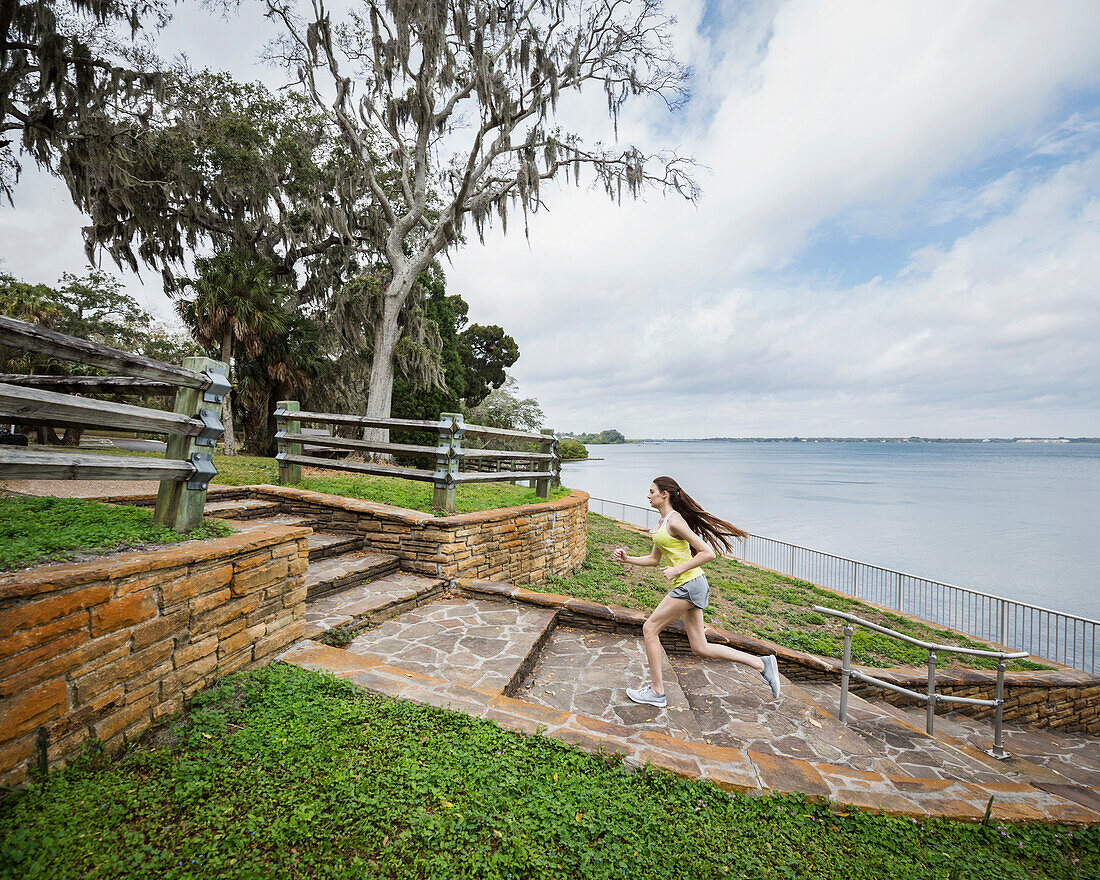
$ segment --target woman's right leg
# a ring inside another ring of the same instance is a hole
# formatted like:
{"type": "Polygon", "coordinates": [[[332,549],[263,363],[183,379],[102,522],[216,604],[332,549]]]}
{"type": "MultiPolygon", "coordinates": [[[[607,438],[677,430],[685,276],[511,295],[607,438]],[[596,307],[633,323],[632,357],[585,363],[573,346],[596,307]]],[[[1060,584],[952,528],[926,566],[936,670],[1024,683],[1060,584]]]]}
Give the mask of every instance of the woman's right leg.
{"type": "Polygon", "coordinates": [[[658,694],[664,694],[663,671],[663,662],[664,654],[659,637],[660,632],[695,606],[690,601],[666,595],[643,625],[642,629],[647,659],[650,671],[652,690],[658,694]]]}
{"type": "Polygon", "coordinates": [[[727,660],[751,667],[758,672],[762,672],[764,668],[764,663],[761,657],[753,655],[723,645],[708,643],[705,636],[705,626],[702,610],[692,605],[685,615],[685,628],[692,651],[695,655],[706,658],[727,660]]]}

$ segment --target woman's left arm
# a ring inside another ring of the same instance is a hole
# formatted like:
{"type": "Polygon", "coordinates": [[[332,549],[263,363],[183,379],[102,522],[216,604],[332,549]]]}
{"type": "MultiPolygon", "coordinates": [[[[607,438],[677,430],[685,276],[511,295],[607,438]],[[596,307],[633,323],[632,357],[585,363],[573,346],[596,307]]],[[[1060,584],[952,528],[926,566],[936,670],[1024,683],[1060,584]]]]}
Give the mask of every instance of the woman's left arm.
{"type": "Polygon", "coordinates": [[[681,516],[677,512],[666,524],[666,528],[671,536],[678,539],[687,541],[696,552],[687,562],[679,566],[664,568],[664,574],[671,581],[685,572],[714,560],[716,556],[715,551],[698,535],[689,528],[681,516]]]}

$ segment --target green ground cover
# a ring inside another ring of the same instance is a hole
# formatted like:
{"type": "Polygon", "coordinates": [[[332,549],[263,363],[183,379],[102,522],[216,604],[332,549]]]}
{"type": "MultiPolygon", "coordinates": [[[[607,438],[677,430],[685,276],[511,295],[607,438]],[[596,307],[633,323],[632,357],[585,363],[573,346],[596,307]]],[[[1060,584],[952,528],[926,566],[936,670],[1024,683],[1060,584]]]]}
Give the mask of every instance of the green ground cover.
{"type": "MultiPolygon", "coordinates": [[[[842,657],[843,621],[812,611],[816,604],[853,614],[924,641],[989,650],[988,644],[887,611],[816,586],[729,559],[719,559],[705,566],[711,589],[710,604],[703,616],[708,623],[731,631],[749,634],[794,649],[830,658],[842,657]]],[[[611,559],[610,552],[621,545],[632,556],[647,555],[652,547],[651,539],[608,518],[590,513],[588,519],[588,554],[581,568],[572,577],[552,579],[548,590],[599,602],[652,610],[669,590],[660,569],[620,564],[611,559]]],[[[852,659],[855,664],[880,667],[925,666],[928,660],[926,651],[857,626],[852,642],[852,659]]],[[[967,668],[996,669],[996,660],[941,652],[936,660],[941,668],[967,668]]],[[[1008,669],[1031,670],[1050,668],[1026,659],[1009,662],[1008,669]]]]}
{"type": "Polygon", "coordinates": [[[224,536],[232,533],[232,528],[222,521],[208,520],[191,532],[183,535],[154,523],[152,510],[133,507],[110,505],[79,499],[61,499],[50,497],[0,497],[0,570],[12,570],[46,562],[62,562],[87,553],[98,554],[153,544],[165,544],[224,536]]]}
{"type": "MultiPolygon", "coordinates": [[[[330,494],[387,504],[425,512],[433,512],[433,488],[431,484],[396,478],[303,468],[303,479],[296,487],[330,494]]],[[[464,513],[536,503],[546,500],[538,497],[534,489],[503,482],[459,485],[456,492],[456,513],[464,513]]],[[[213,485],[278,484],[278,464],[273,458],[214,455],[214,463],[218,473],[213,485]]],[[[551,491],[551,500],[569,495],[568,488],[551,491]]]]}
{"type": "Polygon", "coordinates": [[[822,878],[826,880],[1080,878],[1100,873],[1100,829],[904,820],[810,803],[800,796],[731,797],[707,783],[689,782],[658,771],[629,774],[614,761],[585,754],[546,737],[522,735],[446,710],[365,694],[332,676],[277,665],[228,678],[191,700],[187,713],[148,733],[141,743],[117,761],[90,750],[80,762],[0,801],[0,876],[14,878],[313,878],[697,878],[822,878]]]}

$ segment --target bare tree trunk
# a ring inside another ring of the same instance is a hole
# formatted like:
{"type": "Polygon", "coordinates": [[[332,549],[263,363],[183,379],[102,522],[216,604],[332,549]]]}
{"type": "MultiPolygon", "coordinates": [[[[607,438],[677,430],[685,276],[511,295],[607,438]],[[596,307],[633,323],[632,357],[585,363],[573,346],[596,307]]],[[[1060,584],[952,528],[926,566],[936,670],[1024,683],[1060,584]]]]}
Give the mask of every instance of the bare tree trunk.
{"type": "Polygon", "coordinates": [[[225,455],[232,456],[237,454],[237,446],[234,435],[233,426],[233,414],[231,401],[233,396],[232,383],[232,332],[227,330],[223,335],[220,354],[221,360],[227,364],[227,377],[231,386],[224,399],[221,418],[224,426],[223,442],[225,455]]]}
{"type": "MultiPolygon", "coordinates": [[[[374,418],[389,418],[391,414],[392,392],[394,373],[394,353],[399,337],[398,319],[405,296],[392,296],[387,289],[382,320],[375,330],[375,334],[366,407],[366,416],[374,418]]],[[[389,430],[369,428],[364,431],[364,438],[384,442],[389,440],[389,430]]]]}

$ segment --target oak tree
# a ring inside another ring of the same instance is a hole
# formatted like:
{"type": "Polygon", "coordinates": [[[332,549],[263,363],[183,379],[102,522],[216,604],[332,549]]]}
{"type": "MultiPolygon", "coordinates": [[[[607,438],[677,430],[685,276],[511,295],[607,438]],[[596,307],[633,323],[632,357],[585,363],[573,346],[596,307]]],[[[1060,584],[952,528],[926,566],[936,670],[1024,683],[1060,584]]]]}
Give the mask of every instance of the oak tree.
{"type": "Polygon", "coordinates": [[[384,225],[376,243],[388,267],[373,344],[367,415],[389,417],[400,316],[417,278],[441,254],[461,243],[470,229],[480,236],[494,217],[505,227],[510,211],[534,212],[543,206],[543,183],[559,175],[578,181],[585,168],[613,199],[637,195],[647,184],[673,190],[693,199],[698,195],[687,160],[671,155],[647,155],[634,146],[591,145],[553,123],[561,95],[588,87],[602,88],[613,124],[629,98],[652,94],[673,105],[682,97],[687,71],[671,53],[670,20],[656,0],[505,0],[496,3],[473,0],[363,0],[339,23],[333,21],[322,0],[315,0],[304,18],[288,0],[266,0],[269,16],[281,24],[283,33],[269,52],[298,76],[305,92],[332,122],[384,225]]]}

